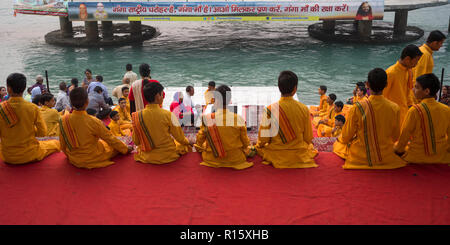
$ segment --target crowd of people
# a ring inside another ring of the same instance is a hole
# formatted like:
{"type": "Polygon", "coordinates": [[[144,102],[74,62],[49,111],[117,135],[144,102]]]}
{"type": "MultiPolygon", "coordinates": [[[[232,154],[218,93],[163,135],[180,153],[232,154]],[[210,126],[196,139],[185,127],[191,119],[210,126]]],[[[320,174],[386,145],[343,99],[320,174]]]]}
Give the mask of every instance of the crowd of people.
{"type": "Polygon", "coordinates": [[[133,151],[133,147],[122,142],[117,136],[130,136],[136,148],[134,160],[145,163],[162,164],[172,162],[194,149],[202,154],[202,165],[213,167],[228,167],[236,169],[246,169],[254,164],[246,159],[258,153],[265,163],[277,168],[306,168],[317,167],[314,159],[318,153],[312,144],[314,126],[319,137],[336,137],[332,151],[345,160],[344,169],[389,169],[402,167],[409,163],[450,163],[450,109],[448,105],[448,86],[441,87],[439,80],[432,72],[434,66],[432,53],[441,47],[445,37],[440,31],[432,31],[423,46],[408,45],[402,51],[399,60],[387,69],[376,68],[369,71],[366,82],[358,82],[353,91],[353,97],[346,100],[337,100],[336,94],[329,93],[326,85],[319,86],[320,101],[318,106],[307,106],[294,99],[298,86],[298,77],[293,71],[282,71],[277,78],[281,99],[266,107],[259,125],[258,139],[255,145],[251,144],[247,135],[246,121],[230,109],[231,89],[226,85],[216,85],[215,81],[210,81],[205,96],[205,106],[193,102],[194,87],[187,85],[185,93],[179,91],[175,93],[169,111],[161,108],[165,97],[164,86],[157,80],[152,79],[150,65],[144,63],[139,66],[139,76],[132,71],[132,65],[128,64],[121,84],[113,89],[112,96],[118,99],[116,105],[110,97],[101,75],[93,76],[91,70],[85,69],[85,77],[79,87],[77,78],[73,78],[70,85],[62,81],[59,85],[59,91],[56,97],[46,89],[42,76],[36,77],[36,83],[27,89],[24,74],[14,73],[8,76],[6,88],[0,86],[0,148],[0,157],[5,163],[20,164],[41,160],[54,152],[63,151],[70,163],[81,168],[97,168],[113,164],[112,157],[119,153],[127,154],[133,151]],[[195,126],[198,119],[201,123],[195,140],[187,140],[181,126],[195,126]],[[56,139],[38,141],[37,137],[56,137],[56,139]],[[440,90],[441,104],[437,101],[440,90]],[[29,94],[24,99],[24,90],[29,94]]]}

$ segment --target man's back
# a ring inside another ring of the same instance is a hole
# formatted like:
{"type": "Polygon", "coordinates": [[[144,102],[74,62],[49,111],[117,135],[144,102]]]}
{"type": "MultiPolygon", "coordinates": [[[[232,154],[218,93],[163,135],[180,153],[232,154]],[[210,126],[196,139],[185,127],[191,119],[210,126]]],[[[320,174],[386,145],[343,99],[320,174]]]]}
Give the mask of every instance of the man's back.
{"type": "Polygon", "coordinates": [[[103,97],[102,95],[96,92],[92,92],[88,94],[89,99],[89,103],[87,108],[95,109],[98,113],[100,111],[100,107],[101,108],[105,109],[107,107],[103,97]]]}

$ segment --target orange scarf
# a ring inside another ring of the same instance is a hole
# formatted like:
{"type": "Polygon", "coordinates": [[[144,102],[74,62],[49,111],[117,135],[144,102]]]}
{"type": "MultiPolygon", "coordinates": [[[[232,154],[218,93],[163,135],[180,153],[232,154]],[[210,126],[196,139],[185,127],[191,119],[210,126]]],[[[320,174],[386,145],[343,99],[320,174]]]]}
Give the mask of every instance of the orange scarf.
{"type": "Polygon", "coordinates": [[[382,161],[381,152],[378,141],[377,130],[375,121],[373,108],[369,100],[364,100],[355,103],[362,115],[364,130],[364,140],[366,149],[366,153],[369,165],[370,167],[374,163],[378,163],[382,161]]]}
{"type": "Polygon", "coordinates": [[[420,122],[422,131],[422,135],[424,144],[425,155],[430,156],[436,154],[436,145],[435,132],[434,128],[433,123],[429,109],[425,103],[419,103],[421,104],[417,104],[413,105],[414,107],[418,112],[420,118],[420,122]]]}
{"type": "Polygon", "coordinates": [[[70,114],[66,114],[65,116],[61,117],[59,123],[61,134],[65,143],[66,143],[68,149],[71,151],[71,150],[79,147],[79,143],[77,137],[69,120],[70,114]]]}
{"type": "Polygon", "coordinates": [[[272,118],[272,114],[274,116],[274,120],[271,120],[279,130],[278,132],[283,143],[286,144],[290,142],[295,139],[296,139],[296,136],[294,131],[285,113],[282,109],[278,102],[274,104],[270,105],[267,108],[267,114],[268,118],[272,118]]]}
{"type": "Polygon", "coordinates": [[[226,152],[223,146],[223,144],[216,124],[215,117],[215,113],[211,113],[203,116],[203,124],[205,128],[207,141],[212,150],[214,157],[219,158],[223,158],[226,156],[226,152]]]}
{"type": "Polygon", "coordinates": [[[17,124],[19,119],[18,118],[14,110],[11,106],[8,101],[3,101],[5,102],[0,103],[0,114],[6,123],[7,127],[11,128],[12,127],[17,124]]]}
{"type": "Polygon", "coordinates": [[[132,120],[133,134],[137,134],[136,135],[138,139],[141,144],[140,149],[145,152],[150,151],[154,148],[154,144],[151,138],[149,131],[145,125],[144,122],[143,118],[142,111],[138,111],[140,112],[133,112],[132,115],[132,120]]]}

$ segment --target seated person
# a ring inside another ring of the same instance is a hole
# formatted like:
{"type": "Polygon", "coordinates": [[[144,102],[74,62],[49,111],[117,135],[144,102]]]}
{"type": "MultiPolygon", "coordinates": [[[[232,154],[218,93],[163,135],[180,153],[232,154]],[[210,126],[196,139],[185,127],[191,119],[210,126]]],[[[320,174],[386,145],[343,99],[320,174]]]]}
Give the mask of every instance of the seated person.
{"type": "Polygon", "coordinates": [[[369,99],[356,102],[354,106],[350,109],[346,122],[342,130],[341,135],[335,143],[333,150],[337,155],[346,159],[343,169],[391,169],[403,167],[407,164],[394,153],[393,147],[399,136],[400,130],[400,113],[398,105],[388,100],[382,95],[383,91],[387,84],[387,74],[382,68],[376,68],[368,73],[368,85],[371,95],[369,99]]]}
{"type": "Polygon", "coordinates": [[[96,117],[101,120],[102,120],[108,117],[110,112],[111,112],[111,109],[105,102],[102,94],[103,90],[100,86],[96,86],[88,95],[89,99],[89,103],[87,107],[89,109],[93,109],[97,111],[96,117]]]}
{"type": "Polygon", "coordinates": [[[164,88],[160,83],[154,82],[145,84],[143,91],[145,99],[148,103],[143,110],[137,112],[133,112],[132,117],[133,130],[132,135],[133,141],[137,147],[137,153],[134,154],[134,159],[139,162],[157,164],[163,164],[175,161],[182,155],[192,150],[190,143],[184,135],[183,131],[177,119],[171,112],[161,108],[159,105],[163,103],[164,97],[164,88]]]}
{"type": "Polygon", "coordinates": [[[128,109],[126,104],[126,100],[124,98],[120,98],[118,102],[119,102],[119,106],[116,106],[114,109],[115,112],[116,110],[119,114],[121,120],[125,123],[131,123],[131,116],[128,109]]]}
{"type": "Polygon", "coordinates": [[[184,104],[183,101],[183,93],[181,92],[176,92],[174,95],[174,100],[171,104],[170,107],[170,111],[177,117],[180,122],[181,125],[184,126],[185,117],[188,119],[192,119],[192,122],[186,123],[186,125],[192,125],[194,117],[190,115],[193,115],[192,107],[188,110],[184,104]]]}
{"type": "Polygon", "coordinates": [[[331,132],[331,137],[339,137],[341,134],[343,125],[345,124],[345,117],[342,115],[338,115],[335,117],[335,121],[334,126],[331,132]]]}
{"type": "Polygon", "coordinates": [[[345,113],[344,115],[343,110],[344,105],[342,101],[336,101],[334,105],[333,110],[329,113],[328,117],[324,119],[319,121],[319,125],[318,128],[317,133],[319,137],[332,137],[332,131],[335,125],[335,120],[334,120],[337,115],[341,115],[345,117],[345,113]]]}
{"type": "Polygon", "coordinates": [[[347,100],[347,104],[352,105],[353,105],[353,103],[357,101],[356,96],[357,98],[357,91],[358,87],[365,87],[365,86],[364,82],[358,82],[357,81],[356,86],[353,91],[353,97],[352,97],[348,99],[347,100]]]}
{"type": "Polygon", "coordinates": [[[420,103],[412,106],[408,111],[402,126],[400,137],[395,147],[396,152],[405,160],[409,163],[437,163],[450,164],[450,107],[436,101],[436,95],[440,88],[440,83],[438,78],[432,73],[420,76],[416,79],[415,86],[413,90],[416,98],[420,103]]]}
{"type": "Polygon", "coordinates": [[[327,99],[327,112],[325,113],[320,112],[318,116],[313,118],[312,122],[315,127],[317,128],[320,121],[327,118],[334,110],[334,102],[336,99],[336,95],[333,93],[329,95],[327,99]]]}
{"type": "Polygon", "coordinates": [[[42,107],[40,108],[40,112],[43,119],[46,124],[47,128],[47,132],[46,136],[58,136],[58,132],[59,122],[61,116],[56,109],[52,109],[55,105],[56,103],[53,95],[49,93],[46,93],[41,95],[41,101],[42,107]]]}
{"type": "Polygon", "coordinates": [[[326,113],[328,110],[327,103],[327,97],[326,95],[327,87],[323,85],[321,85],[318,90],[319,95],[321,96],[320,99],[320,103],[318,107],[314,106],[310,106],[310,108],[309,110],[312,116],[319,116],[320,113],[326,113]]]}
{"type": "Polygon", "coordinates": [[[39,94],[37,95],[32,99],[32,103],[38,106],[39,107],[41,107],[42,106],[41,101],[41,96],[43,95],[39,94]]]}
{"type": "Polygon", "coordinates": [[[132,147],[127,145],[115,137],[105,126],[103,122],[96,118],[87,114],[86,110],[89,103],[88,94],[84,88],[80,87],[73,89],[70,94],[70,100],[73,110],[71,114],[62,117],[60,123],[59,137],[61,144],[61,149],[67,157],[70,163],[79,168],[86,168],[88,169],[105,167],[115,163],[110,159],[119,153],[124,154],[131,152],[132,147]]]}
{"type": "Polygon", "coordinates": [[[17,73],[12,73],[7,78],[7,90],[10,98],[0,104],[0,157],[4,162],[12,164],[23,164],[42,160],[49,155],[60,150],[60,146],[58,140],[39,141],[35,137],[44,137],[47,131],[47,127],[41,115],[37,106],[23,99],[23,93],[26,88],[26,78],[23,74],[17,73]]]}
{"type": "Polygon", "coordinates": [[[122,129],[120,123],[121,118],[118,112],[114,110],[110,114],[111,121],[108,126],[111,132],[114,136],[131,136],[131,132],[130,129],[122,129]]]}
{"type": "Polygon", "coordinates": [[[297,91],[298,79],[296,74],[290,71],[282,71],[278,78],[278,87],[281,93],[281,97],[279,101],[267,107],[261,121],[256,148],[258,153],[263,159],[263,164],[271,164],[276,168],[308,168],[317,167],[314,158],[318,153],[312,146],[313,135],[309,111],[305,105],[293,99],[297,91]]]}
{"type": "Polygon", "coordinates": [[[202,160],[201,165],[218,168],[219,167],[226,167],[239,170],[251,167],[253,163],[247,161],[248,146],[250,142],[247,136],[247,131],[245,123],[242,117],[228,110],[227,107],[231,100],[231,89],[225,85],[221,85],[215,90],[214,97],[214,106],[217,110],[213,113],[205,114],[202,117],[202,124],[197,135],[196,150],[202,153],[202,160]]]}
{"type": "MultiPolygon", "coordinates": [[[[126,107],[129,113],[130,111],[130,103],[128,98],[129,92],[129,87],[122,87],[122,96],[121,98],[125,99],[126,103],[126,107]]],[[[120,99],[119,97],[119,101],[120,103],[120,99]]]]}

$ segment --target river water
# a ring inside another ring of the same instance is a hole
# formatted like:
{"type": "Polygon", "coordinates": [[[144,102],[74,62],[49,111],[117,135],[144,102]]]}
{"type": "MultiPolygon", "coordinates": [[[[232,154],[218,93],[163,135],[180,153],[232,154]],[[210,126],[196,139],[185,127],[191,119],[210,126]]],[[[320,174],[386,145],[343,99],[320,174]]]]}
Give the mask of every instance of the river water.
{"type": "MultiPolygon", "coordinates": [[[[376,67],[387,68],[399,58],[401,50],[407,44],[379,45],[331,44],[322,42],[309,37],[307,27],[313,22],[227,22],[217,23],[195,22],[154,22],[142,23],[156,27],[161,35],[154,39],[147,41],[140,47],[100,48],[67,48],[51,46],[45,43],[44,34],[60,28],[58,17],[46,16],[21,15],[13,16],[12,2],[1,0],[0,8],[0,85],[5,86],[7,75],[13,72],[21,72],[27,76],[29,85],[33,84],[35,76],[43,73],[48,70],[51,89],[54,94],[60,81],[69,81],[73,76],[82,81],[85,68],[91,69],[95,75],[102,75],[109,91],[121,83],[126,63],[132,63],[137,74],[139,64],[145,62],[151,64],[152,76],[166,86],[206,85],[208,81],[235,86],[276,86],[278,73],[283,70],[293,70],[299,77],[298,99],[307,104],[318,104],[317,86],[326,84],[330,93],[335,93],[340,101],[351,96],[355,82],[366,79],[368,71],[376,67]]],[[[425,30],[425,36],[413,43],[417,45],[422,44],[430,31],[438,29],[447,34],[450,9],[450,5],[409,11],[409,25],[417,26],[425,30]]],[[[434,54],[435,65],[434,72],[440,77],[442,68],[446,68],[445,84],[450,84],[450,40],[447,39],[440,51],[434,54]]],[[[395,13],[387,12],[383,20],[393,22],[395,13]]],[[[73,25],[84,24],[80,22],[73,25]]]]}

